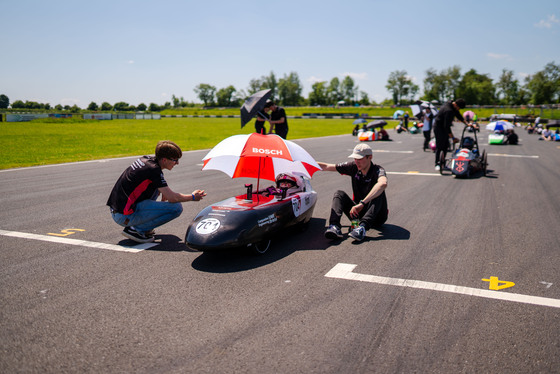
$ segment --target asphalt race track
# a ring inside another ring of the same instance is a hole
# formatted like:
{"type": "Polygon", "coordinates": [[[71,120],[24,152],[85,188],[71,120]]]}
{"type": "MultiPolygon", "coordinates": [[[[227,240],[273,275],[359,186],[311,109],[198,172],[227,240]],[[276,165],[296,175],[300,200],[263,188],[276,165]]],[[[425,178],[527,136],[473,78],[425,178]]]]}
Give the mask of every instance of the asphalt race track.
{"type": "MultiPolygon", "coordinates": [[[[434,153],[421,151],[423,136],[390,132],[393,142],[371,142],[375,161],[388,171],[389,219],[382,231],[370,230],[364,243],[354,243],[351,238],[331,243],[323,237],[333,192],[340,188],[350,191],[350,178],[327,172],[315,173],[312,183],[319,195],[311,225],[305,233],[290,232],[274,242],[271,250],[260,258],[245,251],[209,254],[189,250],[184,243],[185,230],[197,212],[210,203],[243,193],[245,180],[231,179],[219,171],[201,172],[201,160],[207,151],[186,152],[177,168],[165,174],[173,190],[188,193],[200,187],[209,193],[204,201],[184,204],[183,216],[156,230],[157,246],[138,246],[123,237],[104,204],[115,181],[134,158],[117,159],[0,171],[0,350],[0,373],[419,373],[544,373],[560,371],[560,143],[541,141],[519,129],[520,146],[489,146],[484,129],[479,143],[489,154],[489,175],[464,180],[438,174],[433,167],[434,153]]],[[[297,141],[319,161],[345,162],[358,139],[347,135],[297,141]]]]}

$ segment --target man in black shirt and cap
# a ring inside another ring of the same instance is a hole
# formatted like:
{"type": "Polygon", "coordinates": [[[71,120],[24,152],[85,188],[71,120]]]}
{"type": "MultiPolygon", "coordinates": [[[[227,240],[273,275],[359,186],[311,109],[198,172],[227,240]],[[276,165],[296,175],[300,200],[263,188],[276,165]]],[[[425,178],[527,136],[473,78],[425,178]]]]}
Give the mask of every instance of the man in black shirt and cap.
{"type": "Polygon", "coordinates": [[[353,196],[352,198],[345,192],[341,190],[336,191],[333,198],[328,230],[324,233],[327,239],[339,239],[343,237],[340,224],[343,213],[352,220],[359,220],[359,226],[350,231],[350,236],[359,241],[364,240],[366,231],[372,227],[378,227],[386,222],[388,215],[388,209],[385,191],[387,184],[387,177],[384,167],[372,163],[372,150],[365,142],[356,146],[350,156],[353,160],[336,164],[330,164],[322,162],[318,162],[323,171],[335,171],[343,175],[351,176],[353,196]]]}
{"type": "Polygon", "coordinates": [[[269,134],[275,133],[284,139],[288,138],[287,137],[288,129],[288,120],[284,108],[280,107],[270,100],[267,100],[264,110],[266,113],[270,115],[270,119],[267,119],[270,124],[269,134]]]}
{"type": "Polygon", "coordinates": [[[442,106],[436,116],[433,123],[436,142],[436,151],[435,155],[436,171],[446,166],[444,165],[440,165],[440,156],[442,152],[445,159],[449,146],[450,139],[455,140],[451,128],[454,118],[458,119],[466,125],[468,125],[459,110],[465,108],[466,104],[464,99],[461,98],[454,101],[449,101],[442,106]]]}

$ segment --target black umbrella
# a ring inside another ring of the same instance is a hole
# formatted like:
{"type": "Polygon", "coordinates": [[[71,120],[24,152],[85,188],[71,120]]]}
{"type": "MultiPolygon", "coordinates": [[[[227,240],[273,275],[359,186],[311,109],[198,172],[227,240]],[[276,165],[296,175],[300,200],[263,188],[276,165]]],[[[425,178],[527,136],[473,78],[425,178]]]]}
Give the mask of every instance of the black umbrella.
{"type": "Polygon", "coordinates": [[[549,120],[547,125],[547,129],[550,129],[552,127],[560,127],[560,120],[549,120]]]}
{"type": "Polygon", "coordinates": [[[387,125],[387,122],[384,120],[376,120],[367,124],[366,127],[368,129],[372,129],[380,127],[383,127],[387,125]]]}
{"type": "Polygon", "coordinates": [[[243,128],[245,124],[249,122],[258,113],[263,117],[267,117],[261,113],[264,107],[267,100],[271,95],[272,91],[271,89],[266,89],[255,93],[247,99],[244,103],[241,108],[241,127],[243,128]]]}
{"type": "Polygon", "coordinates": [[[422,118],[422,111],[428,108],[431,109],[431,110],[434,115],[437,114],[437,109],[433,103],[431,102],[418,100],[414,103],[416,104],[410,105],[410,107],[413,115],[420,119],[422,118]]]}
{"type": "Polygon", "coordinates": [[[360,118],[353,121],[354,126],[355,125],[359,125],[367,122],[367,120],[363,118],[360,118]]]}

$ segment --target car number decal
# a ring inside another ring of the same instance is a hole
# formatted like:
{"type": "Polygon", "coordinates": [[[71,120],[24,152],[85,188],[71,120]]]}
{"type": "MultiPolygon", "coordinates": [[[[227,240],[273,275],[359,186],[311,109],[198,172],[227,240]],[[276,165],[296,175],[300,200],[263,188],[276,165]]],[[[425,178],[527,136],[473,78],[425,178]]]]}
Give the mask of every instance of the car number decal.
{"type": "Polygon", "coordinates": [[[196,227],[196,232],[203,235],[209,234],[213,233],[218,230],[221,224],[219,220],[215,218],[206,218],[199,222],[196,227]]]}

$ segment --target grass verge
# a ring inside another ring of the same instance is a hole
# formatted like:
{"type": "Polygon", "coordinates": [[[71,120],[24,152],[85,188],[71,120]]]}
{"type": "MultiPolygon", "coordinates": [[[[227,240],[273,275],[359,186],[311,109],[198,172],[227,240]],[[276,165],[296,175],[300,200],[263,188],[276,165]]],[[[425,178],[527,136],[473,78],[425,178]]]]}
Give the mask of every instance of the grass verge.
{"type": "MultiPolygon", "coordinates": [[[[0,169],[4,169],[89,160],[150,154],[154,153],[155,146],[159,140],[169,139],[177,143],[184,151],[211,148],[226,137],[237,134],[247,134],[254,131],[254,122],[249,123],[241,130],[239,118],[164,118],[160,120],[118,120],[100,121],[52,119],[38,120],[27,122],[0,122],[0,169]]],[[[288,139],[316,137],[351,133],[353,120],[331,119],[289,119],[289,128],[288,139]]],[[[394,127],[397,121],[390,121],[389,127],[394,127]]]]}

